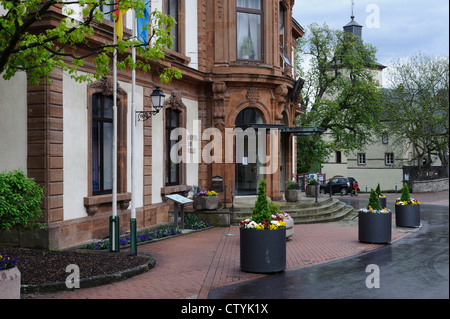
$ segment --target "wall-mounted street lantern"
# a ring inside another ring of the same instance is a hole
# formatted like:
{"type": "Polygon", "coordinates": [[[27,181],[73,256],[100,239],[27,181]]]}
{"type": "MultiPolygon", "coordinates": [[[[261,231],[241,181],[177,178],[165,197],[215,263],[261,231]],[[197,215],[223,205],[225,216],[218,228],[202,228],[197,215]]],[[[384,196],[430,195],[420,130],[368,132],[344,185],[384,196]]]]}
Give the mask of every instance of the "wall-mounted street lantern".
{"type": "Polygon", "coordinates": [[[153,116],[159,113],[162,108],[164,107],[165,97],[164,93],[163,92],[160,88],[161,87],[157,86],[150,96],[154,110],[150,111],[135,111],[138,116],[138,121],[145,121],[152,117],[153,116]]]}

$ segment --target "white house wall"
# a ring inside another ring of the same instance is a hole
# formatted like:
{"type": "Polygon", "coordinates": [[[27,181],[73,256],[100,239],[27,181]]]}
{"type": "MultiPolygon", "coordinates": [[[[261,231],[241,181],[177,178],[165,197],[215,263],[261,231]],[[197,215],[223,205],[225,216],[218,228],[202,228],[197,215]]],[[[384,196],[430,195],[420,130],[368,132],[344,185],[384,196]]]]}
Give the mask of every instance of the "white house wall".
{"type": "MultiPolygon", "coordinates": [[[[161,192],[161,188],[164,187],[164,160],[165,156],[164,145],[164,128],[162,112],[151,118],[152,122],[152,203],[157,204],[162,202],[161,192]]],[[[194,125],[198,125],[198,102],[193,100],[182,98],[183,103],[186,107],[187,122],[186,124],[187,134],[192,135],[198,133],[198,129],[194,131],[194,125]]],[[[187,185],[198,185],[199,167],[197,162],[193,160],[187,160],[186,167],[186,181],[187,185]]],[[[165,96],[169,96],[169,92],[165,92],[165,96]]]]}
{"type": "Polygon", "coordinates": [[[396,185],[399,192],[402,188],[403,172],[402,168],[396,169],[359,169],[355,168],[353,169],[348,169],[348,176],[354,177],[359,183],[360,190],[365,192],[367,186],[367,191],[371,192],[371,189],[376,189],[377,185],[380,184],[380,189],[383,191],[391,191],[395,190],[396,185]]]}
{"type": "Polygon", "coordinates": [[[64,135],[63,139],[64,145],[63,151],[64,155],[64,193],[63,197],[64,209],[64,220],[71,220],[88,216],[84,205],[83,198],[88,196],[88,159],[89,155],[88,144],[88,121],[87,98],[87,84],[74,81],[69,75],[63,74],[63,103],[64,135]]]}
{"type": "Polygon", "coordinates": [[[27,169],[27,78],[25,72],[18,72],[13,78],[7,81],[4,80],[0,74],[0,166],[0,171],[17,169],[22,168],[26,173],[27,169]]]}
{"type": "Polygon", "coordinates": [[[189,65],[190,68],[198,69],[198,29],[197,24],[198,26],[197,9],[197,0],[186,0],[185,4],[186,6],[185,10],[186,12],[185,19],[185,23],[189,30],[186,34],[186,41],[185,45],[186,51],[186,56],[190,57],[191,61],[189,65]]]}
{"type": "MultiPolygon", "coordinates": [[[[138,208],[143,206],[143,175],[144,163],[143,158],[144,154],[143,127],[144,127],[143,122],[136,122],[135,139],[134,155],[136,159],[136,176],[134,177],[135,181],[135,198],[136,200],[135,207],[138,208]]],[[[125,90],[128,94],[127,135],[127,188],[128,192],[131,192],[131,153],[132,155],[131,144],[132,112],[132,84],[124,82],[119,82],[120,87],[125,90]]],[[[136,85],[135,96],[136,111],[143,111],[143,87],[136,85]]]]}
{"type": "MultiPolygon", "coordinates": [[[[195,135],[199,136],[198,115],[198,103],[199,102],[187,99],[183,99],[183,103],[186,105],[187,111],[187,122],[186,127],[189,135],[195,135]]],[[[192,155],[191,158],[186,165],[186,181],[187,185],[198,185],[198,174],[199,170],[198,159],[197,160],[192,157],[200,154],[190,154],[188,151],[188,155],[192,155]]],[[[196,152],[199,150],[195,150],[196,152]]],[[[195,149],[195,143],[194,146],[195,149]]]]}
{"type": "MultiPolygon", "coordinates": [[[[150,119],[152,122],[152,203],[154,204],[162,202],[161,189],[164,185],[164,139],[163,112],[161,112],[154,116],[150,119]]],[[[166,92],[165,94],[167,97],[168,95],[166,92]]]]}

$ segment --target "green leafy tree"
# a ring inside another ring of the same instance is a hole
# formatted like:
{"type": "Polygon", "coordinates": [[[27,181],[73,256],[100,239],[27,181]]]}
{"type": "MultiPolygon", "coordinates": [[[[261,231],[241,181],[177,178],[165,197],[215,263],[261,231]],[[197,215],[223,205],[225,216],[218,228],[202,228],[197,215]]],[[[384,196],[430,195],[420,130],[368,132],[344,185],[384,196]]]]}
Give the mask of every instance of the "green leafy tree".
{"type": "MultiPolygon", "coordinates": [[[[172,46],[172,38],[170,34],[172,27],[176,22],[173,18],[155,10],[151,14],[151,25],[147,28],[152,31],[147,42],[143,43],[134,38],[123,38],[114,43],[112,34],[105,36],[101,26],[104,22],[105,14],[111,14],[115,17],[114,12],[103,12],[102,7],[113,8],[117,3],[120,9],[136,9],[136,17],[144,17],[143,9],[146,0],[118,0],[114,1],[100,0],[1,0],[0,5],[0,72],[5,80],[12,78],[18,71],[26,71],[31,83],[38,84],[40,80],[50,74],[54,68],[58,67],[69,74],[77,81],[92,81],[110,73],[114,48],[118,53],[118,60],[117,67],[122,70],[128,67],[132,69],[139,68],[149,72],[152,63],[158,62],[165,57],[164,52],[172,46]],[[78,73],[78,68],[84,65],[86,61],[93,63],[96,71],[89,74],[78,73]],[[43,30],[39,27],[44,22],[56,16],[60,19],[53,27],[43,30]],[[138,58],[135,64],[130,53],[132,46],[136,48],[138,58]],[[99,33],[103,34],[99,40],[99,33]]],[[[160,80],[166,82],[181,77],[181,72],[175,68],[161,67],[160,80]]]]}
{"type": "Polygon", "coordinates": [[[31,229],[39,229],[44,227],[39,221],[42,218],[41,203],[44,196],[44,191],[42,187],[35,183],[33,179],[27,177],[21,169],[13,171],[0,173],[0,232],[4,230],[17,230],[21,231],[31,229]]]}
{"type": "Polygon", "coordinates": [[[269,206],[269,200],[267,199],[266,190],[266,180],[262,179],[259,184],[257,195],[258,193],[257,199],[255,203],[255,205],[252,211],[252,220],[257,223],[261,223],[266,220],[271,220],[271,210],[269,206]]]}
{"type": "Polygon", "coordinates": [[[423,167],[431,166],[436,155],[444,166],[449,167],[449,57],[431,57],[418,54],[406,59],[400,60],[391,66],[387,77],[389,86],[382,98],[386,114],[386,124],[396,144],[408,142],[413,146],[414,150],[412,161],[416,161],[423,167]]]}
{"type": "Polygon", "coordinates": [[[378,196],[375,190],[372,189],[370,193],[369,202],[367,208],[368,210],[370,207],[374,210],[380,210],[382,209],[380,204],[378,196]]]}
{"type": "Polygon", "coordinates": [[[298,150],[301,155],[300,160],[299,172],[308,172],[309,167],[316,163],[324,162],[330,153],[338,150],[346,153],[362,147],[363,143],[373,141],[374,137],[373,133],[379,130],[380,119],[382,112],[380,100],[381,92],[374,78],[374,71],[378,66],[375,55],[377,49],[350,33],[330,29],[327,25],[320,26],[313,24],[308,27],[306,35],[298,40],[297,63],[298,74],[306,81],[302,91],[301,107],[305,110],[305,114],[299,116],[297,121],[298,127],[320,127],[326,129],[327,139],[323,139],[319,134],[298,138],[298,150]]]}

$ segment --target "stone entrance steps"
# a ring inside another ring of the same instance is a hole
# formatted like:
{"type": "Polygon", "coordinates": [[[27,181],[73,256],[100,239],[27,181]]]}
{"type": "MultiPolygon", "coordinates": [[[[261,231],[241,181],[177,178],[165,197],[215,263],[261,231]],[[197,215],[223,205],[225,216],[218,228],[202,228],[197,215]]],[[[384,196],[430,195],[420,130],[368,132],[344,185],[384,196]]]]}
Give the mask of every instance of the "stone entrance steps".
{"type": "MultiPolygon", "coordinates": [[[[280,209],[285,212],[290,214],[294,220],[295,224],[326,223],[341,220],[348,216],[356,211],[353,207],[346,204],[332,197],[320,195],[316,204],[314,197],[307,197],[303,195],[299,202],[293,203],[282,201],[275,202],[280,205],[280,209]]],[[[236,225],[242,220],[251,217],[251,212],[257,197],[245,197],[241,198],[235,198],[233,210],[230,217],[231,224],[236,225]]]]}

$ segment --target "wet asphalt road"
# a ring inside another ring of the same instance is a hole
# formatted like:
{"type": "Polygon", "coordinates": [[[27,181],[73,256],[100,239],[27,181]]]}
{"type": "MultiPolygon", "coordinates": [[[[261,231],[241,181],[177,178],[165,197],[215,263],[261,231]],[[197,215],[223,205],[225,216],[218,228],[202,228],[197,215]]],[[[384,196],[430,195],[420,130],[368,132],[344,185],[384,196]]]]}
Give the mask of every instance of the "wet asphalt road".
{"type": "MultiPolygon", "coordinates": [[[[208,299],[360,299],[449,299],[449,206],[442,206],[421,204],[421,210],[422,228],[399,241],[370,252],[318,265],[272,275],[258,280],[211,290],[208,299]],[[373,267],[367,270],[368,265],[376,265],[373,267]]],[[[354,199],[345,199],[350,205],[354,199]]]]}

